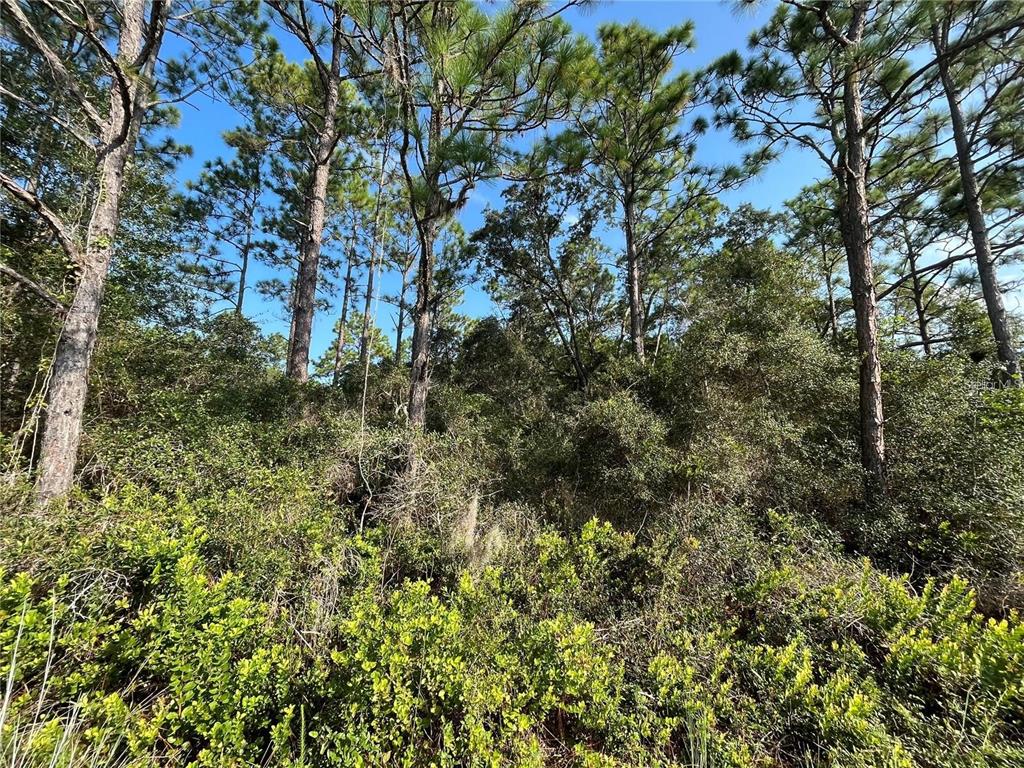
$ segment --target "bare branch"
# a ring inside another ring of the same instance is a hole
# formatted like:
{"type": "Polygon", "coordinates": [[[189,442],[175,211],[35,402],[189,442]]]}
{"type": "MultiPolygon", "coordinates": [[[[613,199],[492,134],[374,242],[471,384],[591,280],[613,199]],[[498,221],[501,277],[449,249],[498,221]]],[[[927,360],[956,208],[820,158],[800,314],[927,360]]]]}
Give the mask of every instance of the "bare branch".
{"type": "Polygon", "coordinates": [[[55,314],[62,316],[66,314],[68,310],[67,306],[65,305],[39,284],[24,276],[12,268],[0,263],[0,273],[7,276],[27,288],[38,297],[48,304],[55,314]]]}
{"type": "Polygon", "coordinates": [[[11,196],[36,213],[44,220],[54,233],[68,257],[76,263],[81,263],[81,253],[66,223],[54,212],[50,209],[34,194],[24,188],[6,174],[0,173],[0,184],[11,196]]]}

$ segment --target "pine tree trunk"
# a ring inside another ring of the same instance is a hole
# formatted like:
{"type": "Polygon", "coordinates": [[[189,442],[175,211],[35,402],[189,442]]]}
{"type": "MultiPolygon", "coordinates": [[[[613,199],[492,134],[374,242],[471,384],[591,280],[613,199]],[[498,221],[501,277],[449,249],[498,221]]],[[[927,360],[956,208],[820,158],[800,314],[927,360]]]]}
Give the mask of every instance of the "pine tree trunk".
{"type": "Polygon", "coordinates": [[[235,305],[235,314],[240,317],[243,315],[243,306],[246,288],[247,275],[249,262],[250,243],[248,239],[242,253],[241,264],[239,275],[239,279],[235,305]]]}
{"type": "Polygon", "coordinates": [[[413,320],[412,359],[408,411],[410,424],[416,427],[424,427],[426,419],[426,402],[429,389],[429,347],[433,321],[434,310],[432,296],[434,263],[433,252],[434,240],[436,236],[436,224],[432,218],[425,220],[421,226],[420,244],[421,248],[418,272],[416,277],[417,291],[413,320]]]}
{"type": "Polygon", "coordinates": [[[833,344],[838,343],[839,328],[839,324],[837,307],[834,290],[830,276],[826,280],[827,299],[831,340],[833,344]]]}
{"type": "Polygon", "coordinates": [[[839,327],[838,309],[835,297],[835,289],[833,285],[833,272],[827,255],[826,248],[823,246],[822,250],[823,264],[827,298],[828,320],[831,331],[831,339],[834,345],[838,341],[839,327]]]}
{"type": "Polygon", "coordinates": [[[864,139],[860,73],[855,64],[849,64],[844,77],[844,123],[846,139],[845,166],[843,172],[842,231],[849,269],[859,356],[859,394],[861,458],[865,476],[866,499],[869,505],[884,499],[886,492],[886,462],[879,336],[877,324],[877,302],[875,293],[866,184],[867,168],[864,139]]]}
{"type": "Polygon", "coordinates": [[[240,254],[241,260],[235,306],[235,315],[242,317],[245,294],[247,286],[247,279],[252,243],[253,228],[252,219],[252,213],[246,230],[246,239],[240,254]]]}
{"type": "Polygon", "coordinates": [[[262,175],[258,163],[250,179],[253,197],[248,201],[246,213],[246,237],[241,254],[241,262],[235,308],[235,312],[238,316],[242,316],[244,300],[247,287],[247,279],[254,232],[256,226],[255,219],[262,187],[262,175]]]}
{"type": "Polygon", "coordinates": [[[383,252],[383,239],[381,218],[386,164],[389,148],[387,144],[381,151],[373,225],[373,239],[371,247],[371,256],[367,281],[360,346],[360,370],[366,371],[368,363],[370,350],[370,334],[373,319],[371,313],[374,288],[375,273],[379,257],[383,252]]]}
{"type": "MultiPolygon", "coordinates": [[[[415,428],[424,428],[426,420],[426,406],[430,380],[430,345],[435,307],[433,294],[434,268],[434,244],[442,217],[442,200],[439,185],[440,171],[436,164],[439,158],[432,156],[441,144],[443,114],[440,110],[432,107],[429,122],[428,158],[424,170],[423,177],[427,191],[422,216],[416,219],[416,226],[420,250],[416,280],[417,290],[413,316],[413,327],[408,415],[410,424],[415,428]]],[[[406,133],[405,144],[400,155],[408,181],[410,176],[407,164],[408,133],[406,133]]],[[[418,458],[414,452],[410,458],[409,471],[414,477],[417,472],[418,458]]],[[[435,96],[440,84],[434,81],[435,96]]]]}
{"type": "Polygon", "coordinates": [[[365,295],[360,343],[359,362],[361,371],[365,370],[369,359],[370,334],[372,326],[372,303],[376,266],[375,251],[372,250],[365,295]]]}
{"type": "Polygon", "coordinates": [[[398,305],[396,321],[396,338],[394,356],[394,363],[396,368],[401,365],[401,354],[405,324],[406,306],[405,298],[408,287],[408,279],[410,263],[408,267],[402,271],[402,279],[400,291],[398,298],[398,305]]]}
{"type": "Polygon", "coordinates": [[[323,106],[324,120],[317,138],[315,163],[306,202],[306,230],[302,242],[293,308],[292,329],[293,336],[285,373],[295,381],[304,382],[308,380],[309,355],[316,300],[319,261],[326,218],[326,199],[336,141],[336,117],[340,94],[339,78],[340,68],[340,40],[336,38],[323,106]]]}
{"type": "Polygon", "coordinates": [[[336,347],[332,381],[334,386],[339,386],[341,381],[342,364],[347,328],[347,312],[349,304],[349,296],[352,280],[352,273],[355,254],[351,245],[347,257],[347,265],[343,288],[343,294],[342,305],[336,342],[336,347]]]}
{"type": "MultiPolygon", "coordinates": [[[[89,225],[76,293],[67,313],[55,353],[36,483],[36,499],[41,504],[66,496],[71,489],[81,434],[91,360],[95,346],[104,291],[120,217],[120,205],[126,165],[133,154],[142,112],[139,96],[141,88],[138,81],[129,80],[133,114],[125,114],[120,90],[115,82],[111,87],[109,116],[100,137],[104,146],[114,145],[129,120],[128,137],[104,155],[99,170],[97,198],[89,225]]],[[[144,31],[144,0],[127,0],[124,5],[118,48],[118,63],[129,71],[142,51],[144,31]]]]}
{"type": "Polygon", "coordinates": [[[302,383],[308,380],[308,364],[318,278],[318,269],[321,246],[326,217],[326,196],[331,167],[329,162],[318,162],[314,170],[308,197],[306,218],[308,227],[303,239],[293,303],[292,332],[293,336],[286,370],[287,376],[302,383]]]}
{"type": "MultiPolygon", "coordinates": [[[[923,292],[920,279],[918,275],[914,273],[913,280],[913,295],[919,335],[921,341],[923,353],[927,357],[931,357],[931,339],[928,327],[928,319],[926,309],[923,298],[923,292]]],[[[915,264],[911,263],[911,269],[916,269],[915,264]]]]}
{"type": "Polygon", "coordinates": [[[912,282],[913,299],[919,335],[923,351],[926,357],[931,357],[931,338],[928,329],[928,321],[926,305],[924,298],[924,286],[918,273],[917,260],[917,254],[905,223],[902,228],[912,282]]]}
{"type": "Polygon", "coordinates": [[[635,239],[635,213],[631,194],[627,194],[624,206],[624,225],[626,245],[627,267],[627,290],[629,310],[629,329],[634,355],[642,363],[645,359],[645,350],[643,325],[640,268],[635,239]]]}
{"type": "Polygon", "coordinates": [[[1012,386],[1021,384],[1019,356],[1014,346],[1009,322],[996,272],[995,260],[992,251],[969,141],[962,111],[950,72],[948,60],[945,56],[945,44],[937,23],[932,28],[934,48],[939,62],[939,72],[949,109],[964,202],[987,313],[997,348],[998,358],[1005,370],[1007,383],[1012,386]]]}

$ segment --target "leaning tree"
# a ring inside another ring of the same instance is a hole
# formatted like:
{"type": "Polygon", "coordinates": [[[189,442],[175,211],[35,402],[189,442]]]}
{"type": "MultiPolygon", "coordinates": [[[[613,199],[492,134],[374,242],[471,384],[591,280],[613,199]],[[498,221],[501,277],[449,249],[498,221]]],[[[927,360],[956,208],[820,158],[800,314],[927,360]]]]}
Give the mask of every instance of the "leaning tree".
{"type": "Polygon", "coordinates": [[[89,216],[79,216],[80,207],[53,204],[27,179],[0,172],[0,186],[15,202],[29,210],[50,229],[74,269],[75,293],[66,309],[53,360],[37,474],[37,497],[41,504],[66,495],[71,488],[81,434],[91,361],[96,342],[107,275],[116,252],[125,176],[136,154],[137,142],[147,122],[165,116],[170,105],[212,86],[241,65],[240,49],[259,29],[253,0],[128,0],[107,4],[56,1],[39,4],[25,0],[1,0],[3,36],[27,53],[21,62],[48,85],[28,95],[3,90],[4,99],[18,108],[47,116],[76,146],[91,169],[86,175],[89,216]],[[161,52],[172,38],[179,56],[165,58],[161,52]],[[70,38],[79,42],[73,46],[58,43],[70,38]]]}

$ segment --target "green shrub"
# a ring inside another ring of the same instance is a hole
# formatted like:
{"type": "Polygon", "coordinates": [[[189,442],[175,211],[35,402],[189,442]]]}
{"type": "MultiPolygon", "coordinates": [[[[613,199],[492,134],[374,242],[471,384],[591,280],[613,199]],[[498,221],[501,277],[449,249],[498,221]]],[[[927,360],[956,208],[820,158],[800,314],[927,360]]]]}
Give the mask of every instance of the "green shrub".
{"type": "MultiPolygon", "coordinates": [[[[0,599],[0,671],[15,682],[5,696],[5,706],[15,717],[44,695],[58,702],[54,723],[60,720],[62,702],[70,702],[90,726],[83,736],[87,742],[118,743],[127,760],[160,754],[175,763],[214,766],[251,764],[271,747],[273,729],[290,715],[285,705],[298,659],[293,649],[277,640],[265,607],[247,597],[239,579],[229,574],[213,578],[201,560],[202,532],[185,524],[180,538],[155,528],[138,527],[133,539],[108,542],[117,552],[120,578],[111,585],[99,581],[73,589],[69,579],[60,579],[47,596],[41,584],[24,575],[4,579],[0,599]]],[[[17,730],[14,725],[2,737],[8,746],[17,730]]],[[[41,743],[23,749],[47,748],[44,731],[41,743]]]]}

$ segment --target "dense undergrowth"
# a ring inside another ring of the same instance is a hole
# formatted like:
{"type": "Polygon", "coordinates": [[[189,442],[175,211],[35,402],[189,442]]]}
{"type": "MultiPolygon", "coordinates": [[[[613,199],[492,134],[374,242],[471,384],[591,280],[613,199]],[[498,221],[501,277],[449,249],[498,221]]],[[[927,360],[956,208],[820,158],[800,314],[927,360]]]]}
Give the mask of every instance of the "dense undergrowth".
{"type": "Polygon", "coordinates": [[[206,335],[182,336],[151,329],[121,333],[102,349],[80,488],[68,505],[41,513],[30,505],[30,488],[15,469],[3,489],[0,657],[5,687],[0,735],[5,766],[151,765],[408,766],[429,765],[814,766],[1017,766],[1024,760],[1024,624],[1021,620],[1022,393],[989,388],[979,367],[954,355],[930,362],[896,354],[891,361],[893,492],[886,508],[863,511],[853,450],[854,399],[842,355],[807,337],[774,336],[773,346],[747,347],[761,362],[714,355],[721,345],[670,348],[647,372],[611,359],[586,397],[531,380],[527,352],[497,326],[478,325],[499,360],[465,355],[436,389],[431,430],[416,436],[403,429],[392,405],[403,398],[404,372],[375,367],[364,412],[359,392],[294,386],[268,365],[263,343],[248,326],[224,320],[206,335]]]}

